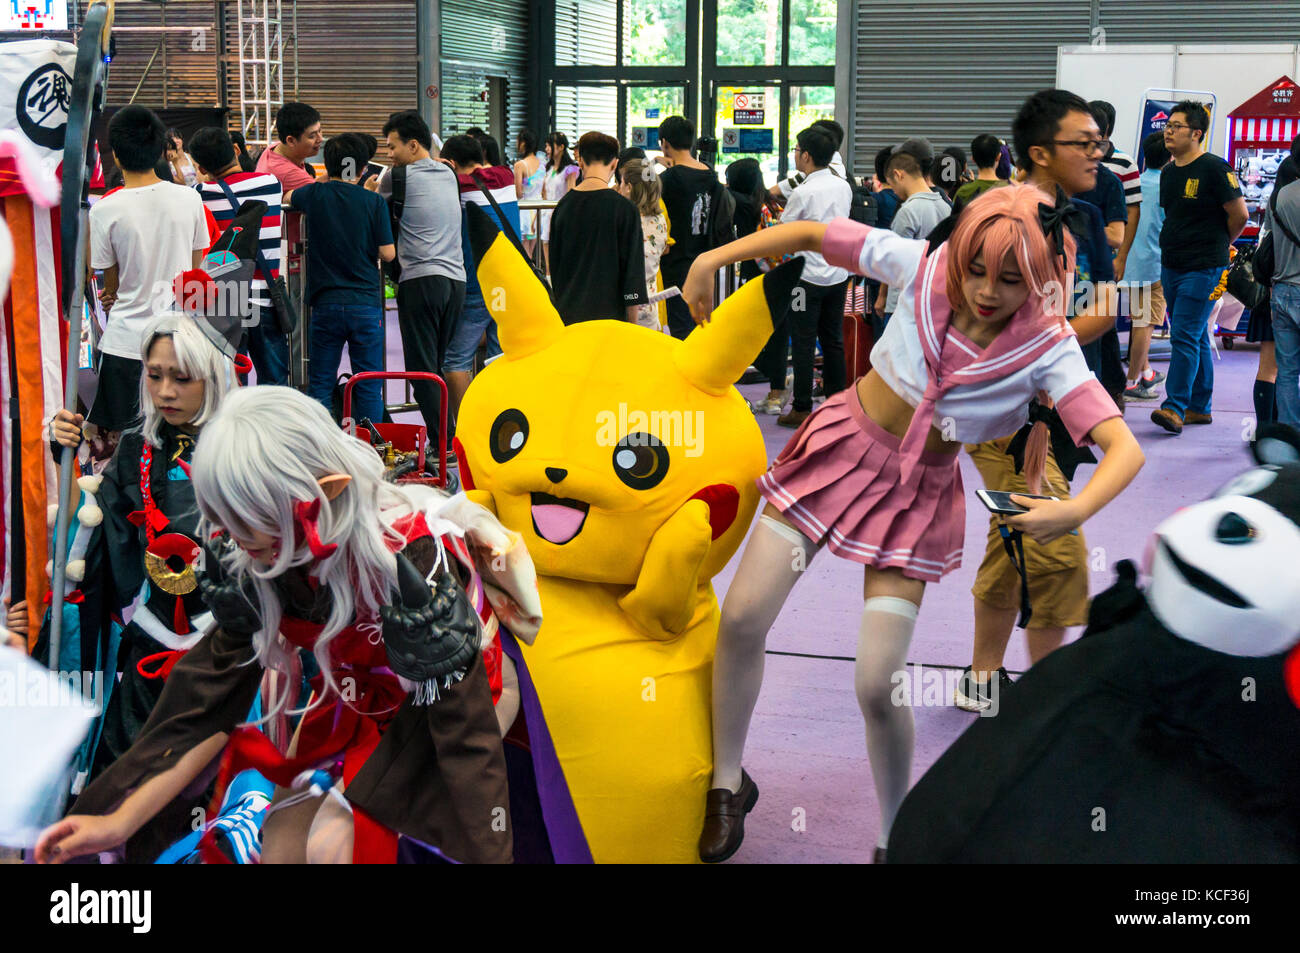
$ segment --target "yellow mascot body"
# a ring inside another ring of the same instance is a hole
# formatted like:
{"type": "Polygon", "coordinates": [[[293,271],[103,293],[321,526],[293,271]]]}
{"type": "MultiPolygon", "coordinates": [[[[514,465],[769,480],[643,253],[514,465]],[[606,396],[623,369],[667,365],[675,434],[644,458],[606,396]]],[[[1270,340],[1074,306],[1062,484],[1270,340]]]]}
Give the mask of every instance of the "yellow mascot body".
{"type": "MultiPolygon", "coordinates": [[[[522,535],[538,571],[545,637],[521,646],[524,692],[533,689],[544,725],[524,705],[536,760],[539,730],[547,732],[591,859],[597,862],[694,862],[712,768],[710,715],[711,669],[720,611],[710,581],[742,543],[757,505],[756,478],[767,468],[764,442],[750,409],[733,386],[755,355],[753,343],[770,335],[773,308],[785,308],[802,266],[797,262],[742,288],[684,342],[627,322],[603,319],[566,327],[520,255],[485,216],[471,214],[471,237],[486,302],[496,321],[504,353],[474,380],[460,408],[456,448],[467,493],[522,535]]],[[[556,860],[587,859],[582,850],[572,851],[551,834],[556,860]]],[[[557,827],[545,792],[545,771],[537,770],[548,831],[557,827]]]]}

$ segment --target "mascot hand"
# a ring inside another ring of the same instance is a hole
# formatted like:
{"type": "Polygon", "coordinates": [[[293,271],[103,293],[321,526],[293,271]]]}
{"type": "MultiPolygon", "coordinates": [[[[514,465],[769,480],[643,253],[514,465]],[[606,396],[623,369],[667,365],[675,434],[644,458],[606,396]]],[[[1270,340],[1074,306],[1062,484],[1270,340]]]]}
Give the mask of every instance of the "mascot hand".
{"type": "Polygon", "coordinates": [[[708,553],[712,538],[708,505],[701,500],[690,500],[656,531],[646,551],[636,586],[619,600],[619,606],[651,639],[668,640],[682,634],[696,610],[700,566],[708,553]]]}
{"type": "Polygon", "coordinates": [[[380,607],[383,636],[389,665],[396,674],[414,683],[428,683],[468,672],[479,649],[481,636],[479,619],[463,588],[450,571],[444,570],[436,576],[432,593],[424,577],[400,552],[396,557],[399,598],[395,605],[380,607]]]}
{"type": "MultiPolygon", "coordinates": [[[[250,637],[262,628],[260,613],[252,579],[246,577],[241,584],[225,575],[221,567],[219,553],[206,549],[196,573],[199,590],[202,598],[219,626],[228,634],[246,637],[250,637]]],[[[223,547],[233,546],[229,539],[224,538],[223,547]]]]}

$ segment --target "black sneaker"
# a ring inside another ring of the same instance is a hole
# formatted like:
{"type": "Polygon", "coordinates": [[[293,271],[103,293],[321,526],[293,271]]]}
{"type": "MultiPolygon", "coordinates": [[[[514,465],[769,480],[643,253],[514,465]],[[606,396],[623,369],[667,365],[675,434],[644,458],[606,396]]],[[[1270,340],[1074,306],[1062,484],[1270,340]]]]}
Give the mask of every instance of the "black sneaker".
{"type": "Polygon", "coordinates": [[[977,682],[973,677],[972,666],[967,666],[963,671],[954,693],[954,702],[957,707],[968,712],[979,713],[987,711],[994,707],[1001,692],[1013,684],[1005,668],[1000,667],[996,670],[997,686],[990,691],[990,682],[977,682]]]}

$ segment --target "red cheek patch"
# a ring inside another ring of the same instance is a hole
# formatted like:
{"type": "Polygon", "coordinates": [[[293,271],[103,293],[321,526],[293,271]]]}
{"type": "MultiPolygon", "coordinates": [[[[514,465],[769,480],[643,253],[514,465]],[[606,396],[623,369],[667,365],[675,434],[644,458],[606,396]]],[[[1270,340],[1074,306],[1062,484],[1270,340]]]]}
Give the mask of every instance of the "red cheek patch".
{"type": "Polygon", "coordinates": [[[732,526],[737,516],[739,500],[738,490],[733,486],[725,484],[715,484],[704,488],[692,496],[691,500],[700,499],[708,505],[710,513],[709,517],[712,533],[711,540],[716,540],[732,526]]]}
{"type": "Polygon", "coordinates": [[[463,490],[472,490],[476,489],[465,450],[458,437],[452,437],[453,452],[458,461],[460,481],[463,490]]]}
{"type": "Polygon", "coordinates": [[[1290,651],[1286,658],[1284,665],[1284,681],[1289,694],[1296,707],[1300,708],[1300,645],[1290,651]]]}

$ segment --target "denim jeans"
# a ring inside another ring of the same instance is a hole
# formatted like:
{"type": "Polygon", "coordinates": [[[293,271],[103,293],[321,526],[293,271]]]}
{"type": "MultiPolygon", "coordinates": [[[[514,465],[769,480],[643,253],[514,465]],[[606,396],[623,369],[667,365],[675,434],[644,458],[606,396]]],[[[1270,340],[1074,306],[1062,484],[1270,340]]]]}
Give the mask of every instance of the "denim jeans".
{"type": "Polygon", "coordinates": [[[1300,285],[1278,282],[1272,288],[1272,319],[1277,367],[1276,397],[1279,422],[1300,429],[1300,285]]]}
{"type": "Polygon", "coordinates": [[[473,372],[479,342],[486,332],[487,338],[485,358],[489,360],[503,353],[498,338],[496,323],[487,308],[481,292],[467,292],[459,319],[446,350],[443,366],[446,371],[473,372]]]}
{"type": "Polygon", "coordinates": [[[253,364],[258,384],[286,385],[288,381],[289,348],[287,335],[279,333],[277,317],[273,307],[255,306],[256,324],[248,328],[245,341],[249,357],[253,364]]]}
{"type": "Polygon", "coordinates": [[[1209,298],[1222,276],[1223,267],[1180,272],[1163,267],[1161,281],[1165,293],[1171,328],[1171,355],[1165,387],[1166,396],[1161,406],[1182,416],[1188,411],[1209,414],[1211,410],[1214,375],[1208,320],[1213,304],[1209,298]]]}
{"type": "MultiPolygon", "coordinates": [[[[321,403],[332,412],[332,399],[345,344],[348,350],[351,367],[354,373],[383,370],[385,340],[383,311],[375,304],[313,304],[311,312],[309,396],[321,403]]],[[[354,387],[351,417],[358,422],[364,417],[378,424],[382,419],[384,408],[382,380],[362,382],[354,387]]]]}

